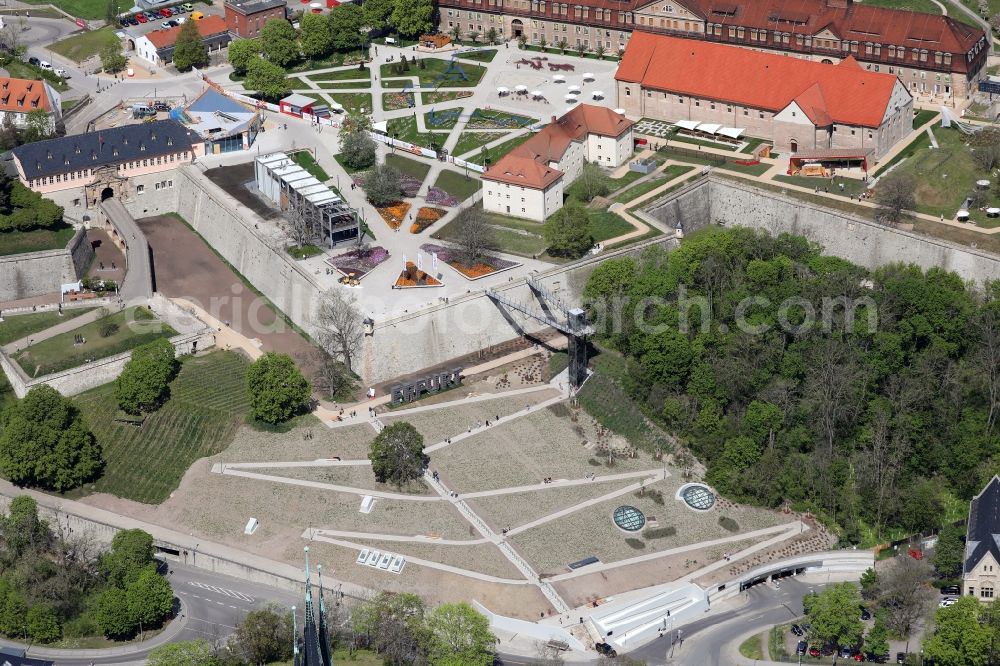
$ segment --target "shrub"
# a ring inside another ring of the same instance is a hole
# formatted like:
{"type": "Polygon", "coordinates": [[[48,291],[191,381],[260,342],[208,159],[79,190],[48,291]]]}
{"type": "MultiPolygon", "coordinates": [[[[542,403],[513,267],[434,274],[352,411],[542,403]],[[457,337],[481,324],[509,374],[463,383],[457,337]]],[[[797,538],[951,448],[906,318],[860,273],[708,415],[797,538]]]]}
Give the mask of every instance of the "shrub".
{"type": "Polygon", "coordinates": [[[106,321],[101,324],[99,328],[99,336],[106,338],[111,336],[118,332],[119,326],[116,322],[110,321],[106,321]]]}
{"type": "Polygon", "coordinates": [[[600,467],[602,465],[601,461],[598,460],[592,457],[587,460],[589,465],[596,467],[600,467]]]}
{"type": "Polygon", "coordinates": [[[637,550],[644,549],[646,546],[645,542],[640,539],[634,538],[626,538],[625,541],[630,547],[637,550]]]}
{"type": "Polygon", "coordinates": [[[721,527],[730,532],[737,532],[740,528],[735,520],[726,516],[720,517],[718,522],[721,527]]]}
{"type": "Polygon", "coordinates": [[[676,528],[672,526],[666,526],[668,527],[653,528],[649,528],[643,531],[642,535],[644,539],[657,539],[670,537],[676,535],[676,528]]]}

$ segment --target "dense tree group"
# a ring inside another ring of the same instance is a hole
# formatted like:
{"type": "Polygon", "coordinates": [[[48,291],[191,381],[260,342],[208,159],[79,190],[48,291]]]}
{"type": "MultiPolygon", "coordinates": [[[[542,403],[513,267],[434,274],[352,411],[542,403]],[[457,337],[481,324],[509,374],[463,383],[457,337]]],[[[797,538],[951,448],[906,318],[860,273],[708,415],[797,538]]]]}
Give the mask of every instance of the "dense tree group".
{"type": "Polygon", "coordinates": [[[1000,285],[990,282],[976,291],[954,273],[902,264],[885,265],[872,272],[820,252],[820,248],[801,237],[768,235],[741,228],[711,229],[690,236],[672,253],[650,248],[640,259],[620,258],[604,262],[591,276],[584,293],[603,342],[626,355],[623,387],[652,418],[665,425],[708,464],[708,480],[724,494],[738,500],[775,507],[785,504],[812,511],[841,526],[846,541],[858,541],[869,527],[877,536],[887,525],[917,531],[941,526],[948,498],[970,499],[996,471],[1000,386],[1000,285]]]}
{"type": "Polygon", "coordinates": [[[250,365],[246,373],[246,389],[252,418],[266,423],[275,424],[287,420],[302,410],[309,401],[311,394],[311,386],[289,356],[277,353],[267,352],[250,365]]]}
{"type": "Polygon", "coordinates": [[[116,638],[131,636],[158,625],[170,615],[173,609],[173,593],[169,583],[157,571],[152,536],[141,530],[121,530],[114,536],[110,550],[102,555],[99,562],[101,571],[107,583],[107,587],[98,598],[95,615],[98,624],[105,635],[116,638]]]}
{"type": "Polygon", "coordinates": [[[194,67],[203,67],[209,64],[209,57],[207,48],[203,41],[198,29],[196,21],[190,20],[182,24],[177,37],[172,57],[173,65],[181,72],[190,70],[194,67]]]}
{"type": "Polygon", "coordinates": [[[16,230],[25,231],[36,229],[49,229],[61,223],[63,218],[63,208],[52,201],[43,197],[22,184],[19,180],[4,176],[0,181],[0,232],[16,230]]]}
{"type": "Polygon", "coordinates": [[[173,344],[168,339],[159,339],[135,348],[130,359],[114,383],[114,393],[120,409],[130,414],[137,415],[144,411],[150,411],[159,405],[166,398],[169,383],[176,374],[179,364],[176,358],[173,344]]]}

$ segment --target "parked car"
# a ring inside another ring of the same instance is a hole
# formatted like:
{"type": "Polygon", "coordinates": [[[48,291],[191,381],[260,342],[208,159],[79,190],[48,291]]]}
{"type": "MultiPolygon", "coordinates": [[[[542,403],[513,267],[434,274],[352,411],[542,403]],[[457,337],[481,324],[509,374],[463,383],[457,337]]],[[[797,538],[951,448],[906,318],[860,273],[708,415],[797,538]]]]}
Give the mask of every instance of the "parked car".
{"type": "Polygon", "coordinates": [[[595,643],[595,649],[601,654],[613,658],[617,657],[617,653],[615,649],[605,642],[595,643]]]}
{"type": "Polygon", "coordinates": [[[948,585],[950,586],[945,586],[940,589],[940,593],[943,595],[954,595],[956,596],[961,594],[960,586],[956,585],[948,585]]]}
{"type": "Polygon", "coordinates": [[[40,61],[38,65],[39,68],[46,71],[53,71],[53,67],[49,62],[45,61],[40,61]]]}
{"type": "Polygon", "coordinates": [[[172,27],[170,21],[165,21],[161,22],[161,27],[165,29],[172,27]]]}
{"type": "Polygon", "coordinates": [[[163,102],[155,102],[152,106],[153,109],[158,112],[169,112],[171,109],[170,105],[163,102]]]}
{"type": "Polygon", "coordinates": [[[151,11],[145,11],[144,14],[148,21],[156,21],[159,16],[158,14],[151,11]]]}
{"type": "Polygon", "coordinates": [[[135,15],[134,20],[138,21],[139,23],[144,24],[148,22],[148,18],[143,14],[139,14],[135,15]]]}
{"type": "Polygon", "coordinates": [[[122,17],[120,18],[119,19],[119,23],[120,27],[124,28],[129,26],[130,24],[130,19],[127,17],[122,17]]]}
{"type": "Polygon", "coordinates": [[[168,18],[172,16],[172,10],[169,8],[164,8],[160,10],[159,14],[165,18],[168,18]]]}
{"type": "Polygon", "coordinates": [[[181,6],[185,11],[189,12],[193,10],[193,6],[192,3],[188,2],[181,5],[181,6]]]}
{"type": "Polygon", "coordinates": [[[140,23],[138,19],[133,16],[131,16],[127,18],[128,25],[132,26],[136,26],[140,23]]]}
{"type": "Polygon", "coordinates": [[[950,597],[946,597],[939,602],[939,607],[944,608],[949,607],[953,605],[957,602],[958,598],[953,596],[948,596],[950,597]]]}
{"type": "Polygon", "coordinates": [[[808,652],[809,656],[816,658],[818,658],[821,656],[821,652],[818,646],[814,645],[809,647],[808,652]]]}
{"type": "Polygon", "coordinates": [[[64,79],[70,78],[70,74],[64,69],[60,68],[56,68],[54,71],[55,74],[64,79]]]}
{"type": "Polygon", "coordinates": [[[29,65],[40,66],[40,59],[36,57],[29,57],[28,61],[29,65]]]}
{"type": "Polygon", "coordinates": [[[904,664],[906,661],[907,653],[903,652],[897,652],[896,655],[896,663],[899,664],[904,664]]]}
{"type": "Polygon", "coordinates": [[[849,646],[845,646],[840,648],[839,653],[840,658],[849,658],[853,657],[854,649],[849,646]]]}
{"type": "Polygon", "coordinates": [[[203,19],[205,15],[201,12],[200,11],[196,11],[191,14],[191,18],[196,21],[202,20],[203,19]]]}
{"type": "Polygon", "coordinates": [[[803,636],[804,633],[801,627],[797,624],[791,624],[790,630],[795,636],[799,637],[803,636]]]}
{"type": "Polygon", "coordinates": [[[798,656],[804,656],[807,651],[807,644],[805,640],[800,640],[797,645],[796,654],[798,656]]]}
{"type": "Polygon", "coordinates": [[[187,19],[186,17],[182,16],[175,18],[176,23],[179,25],[184,23],[187,19]]]}
{"type": "Polygon", "coordinates": [[[862,606],[860,607],[861,613],[861,620],[864,621],[870,620],[872,616],[869,610],[866,607],[862,606]]]}

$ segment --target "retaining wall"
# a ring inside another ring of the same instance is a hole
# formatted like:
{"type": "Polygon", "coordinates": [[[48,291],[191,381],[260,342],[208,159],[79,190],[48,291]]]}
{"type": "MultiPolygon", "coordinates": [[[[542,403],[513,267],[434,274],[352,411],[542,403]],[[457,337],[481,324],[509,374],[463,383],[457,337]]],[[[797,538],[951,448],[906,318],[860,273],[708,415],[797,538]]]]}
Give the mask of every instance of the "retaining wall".
{"type": "Polygon", "coordinates": [[[87,241],[85,229],[78,229],[66,248],[4,256],[0,257],[0,302],[30,298],[59,292],[62,284],[76,281],[85,270],[93,256],[93,249],[87,241]]]}

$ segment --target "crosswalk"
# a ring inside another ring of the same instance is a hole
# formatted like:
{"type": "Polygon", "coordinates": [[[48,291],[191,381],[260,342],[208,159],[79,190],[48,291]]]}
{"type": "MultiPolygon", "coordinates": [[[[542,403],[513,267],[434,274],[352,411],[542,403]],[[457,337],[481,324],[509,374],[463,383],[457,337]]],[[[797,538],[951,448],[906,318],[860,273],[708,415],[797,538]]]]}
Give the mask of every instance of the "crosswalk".
{"type": "Polygon", "coordinates": [[[232,590],[215,586],[193,581],[188,581],[188,585],[197,588],[229,597],[251,604],[256,600],[254,598],[242,593],[232,590]]]}

